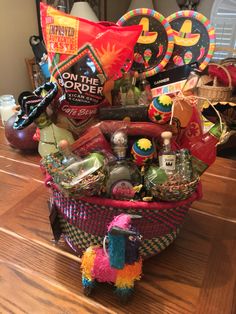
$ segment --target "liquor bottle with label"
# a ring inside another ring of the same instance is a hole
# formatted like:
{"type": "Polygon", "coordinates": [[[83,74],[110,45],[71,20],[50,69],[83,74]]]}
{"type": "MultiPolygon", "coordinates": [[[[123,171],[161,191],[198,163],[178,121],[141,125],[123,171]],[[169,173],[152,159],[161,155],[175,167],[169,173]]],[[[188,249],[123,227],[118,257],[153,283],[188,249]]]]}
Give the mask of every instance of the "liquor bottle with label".
{"type": "Polygon", "coordinates": [[[150,105],[150,104],[152,101],[152,94],[150,84],[147,80],[144,74],[142,74],[141,77],[139,84],[140,94],[141,92],[139,99],[139,105],[150,105]]]}
{"type": "Polygon", "coordinates": [[[140,91],[138,87],[136,87],[136,78],[137,74],[132,74],[128,72],[128,74],[126,71],[126,74],[125,72],[121,81],[120,88],[120,97],[122,106],[134,106],[138,104],[138,102],[140,95],[140,91]]]}
{"type": "Polygon", "coordinates": [[[127,141],[128,143],[127,135],[122,131],[117,130],[112,136],[111,140],[113,151],[116,156],[116,161],[115,161],[109,165],[109,176],[106,183],[106,191],[109,197],[116,199],[123,200],[129,200],[134,198],[135,192],[134,186],[135,187],[141,184],[141,175],[139,170],[137,166],[132,162],[126,159],[127,141]]]}
{"type": "Polygon", "coordinates": [[[172,132],[166,131],[161,133],[161,137],[163,138],[163,146],[159,153],[159,164],[160,168],[164,169],[166,173],[166,174],[171,175],[175,173],[176,172],[175,167],[176,169],[176,156],[175,152],[171,149],[171,144],[172,132]]]}
{"type": "Polygon", "coordinates": [[[207,133],[203,134],[202,138],[196,142],[190,143],[188,149],[189,149],[192,156],[192,164],[194,172],[198,174],[198,175],[202,175],[205,170],[215,161],[216,157],[216,146],[222,134],[222,130],[220,124],[216,123],[207,133]]]}
{"type": "Polygon", "coordinates": [[[130,87],[130,74],[126,72],[123,75],[122,80],[121,78],[120,89],[120,95],[121,105],[124,106],[126,105],[126,101],[127,93],[130,87]]]}
{"type": "Polygon", "coordinates": [[[135,96],[135,84],[136,80],[135,77],[130,76],[129,81],[128,89],[126,94],[126,98],[125,105],[127,106],[131,106],[135,105],[136,101],[135,96]]]}

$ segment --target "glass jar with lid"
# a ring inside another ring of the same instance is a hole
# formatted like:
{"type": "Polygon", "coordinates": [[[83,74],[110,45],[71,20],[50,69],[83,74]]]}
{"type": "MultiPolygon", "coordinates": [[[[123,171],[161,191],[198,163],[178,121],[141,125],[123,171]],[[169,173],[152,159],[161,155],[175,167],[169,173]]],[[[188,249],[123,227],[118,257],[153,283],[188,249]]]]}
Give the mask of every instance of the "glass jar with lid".
{"type": "Polygon", "coordinates": [[[14,98],[13,95],[3,95],[1,96],[0,97],[0,112],[3,126],[6,122],[12,115],[14,115],[16,107],[16,103],[14,98]]]}

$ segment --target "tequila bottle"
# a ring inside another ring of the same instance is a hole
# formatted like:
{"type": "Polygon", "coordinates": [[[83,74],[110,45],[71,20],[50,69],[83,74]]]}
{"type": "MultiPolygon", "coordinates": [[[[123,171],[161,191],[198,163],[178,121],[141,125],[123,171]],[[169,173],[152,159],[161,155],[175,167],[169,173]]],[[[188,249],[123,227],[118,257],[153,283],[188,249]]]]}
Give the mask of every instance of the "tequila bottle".
{"type": "Polygon", "coordinates": [[[135,86],[136,82],[136,74],[132,75],[130,74],[132,73],[124,73],[123,77],[121,81],[120,92],[121,100],[121,104],[124,106],[133,106],[137,104],[138,104],[138,100],[140,96],[140,90],[135,86]]]}
{"type": "Polygon", "coordinates": [[[139,170],[137,166],[132,162],[126,159],[127,141],[128,143],[127,136],[123,131],[116,131],[113,135],[111,139],[112,144],[114,153],[116,156],[116,161],[109,165],[109,176],[107,180],[106,187],[106,191],[109,197],[116,199],[122,200],[126,200],[133,199],[135,195],[135,191],[134,187],[135,187],[141,184],[141,175],[139,170]]]}
{"type": "Polygon", "coordinates": [[[171,175],[175,173],[176,163],[176,155],[174,151],[172,151],[171,147],[171,143],[172,133],[168,131],[164,131],[166,132],[162,132],[161,136],[163,139],[163,146],[159,153],[159,164],[160,168],[164,169],[166,173],[166,174],[171,175]]]}

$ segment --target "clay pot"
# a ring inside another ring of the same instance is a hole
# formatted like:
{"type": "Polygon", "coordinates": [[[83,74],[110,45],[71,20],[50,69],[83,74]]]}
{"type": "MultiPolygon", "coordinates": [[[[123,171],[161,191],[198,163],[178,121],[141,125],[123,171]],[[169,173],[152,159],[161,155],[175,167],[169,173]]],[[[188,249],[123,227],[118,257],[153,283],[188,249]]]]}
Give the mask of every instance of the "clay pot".
{"type": "Polygon", "coordinates": [[[17,114],[16,114],[9,118],[5,124],[5,136],[11,146],[17,149],[27,151],[37,151],[38,149],[38,142],[34,140],[33,139],[33,135],[35,134],[36,130],[36,125],[33,123],[31,124],[27,127],[21,130],[17,130],[13,129],[13,125],[17,114]]]}

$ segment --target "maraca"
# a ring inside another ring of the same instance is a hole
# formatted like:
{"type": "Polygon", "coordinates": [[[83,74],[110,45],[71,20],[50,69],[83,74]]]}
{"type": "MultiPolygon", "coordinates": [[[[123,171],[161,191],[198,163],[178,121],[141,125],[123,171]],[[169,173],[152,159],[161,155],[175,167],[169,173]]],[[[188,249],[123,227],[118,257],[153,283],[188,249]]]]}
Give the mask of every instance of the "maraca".
{"type": "Polygon", "coordinates": [[[172,105],[173,103],[171,97],[170,97],[167,95],[163,94],[155,98],[151,103],[149,107],[148,112],[149,119],[153,122],[163,124],[169,121],[171,116],[172,105]]]}
{"type": "Polygon", "coordinates": [[[145,138],[141,138],[134,142],[134,143],[131,150],[131,155],[133,156],[134,160],[134,161],[138,166],[142,166],[143,165],[148,161],[152,159],[154,155],[154,147],[152,143],[149,139],[145,138]]]}

